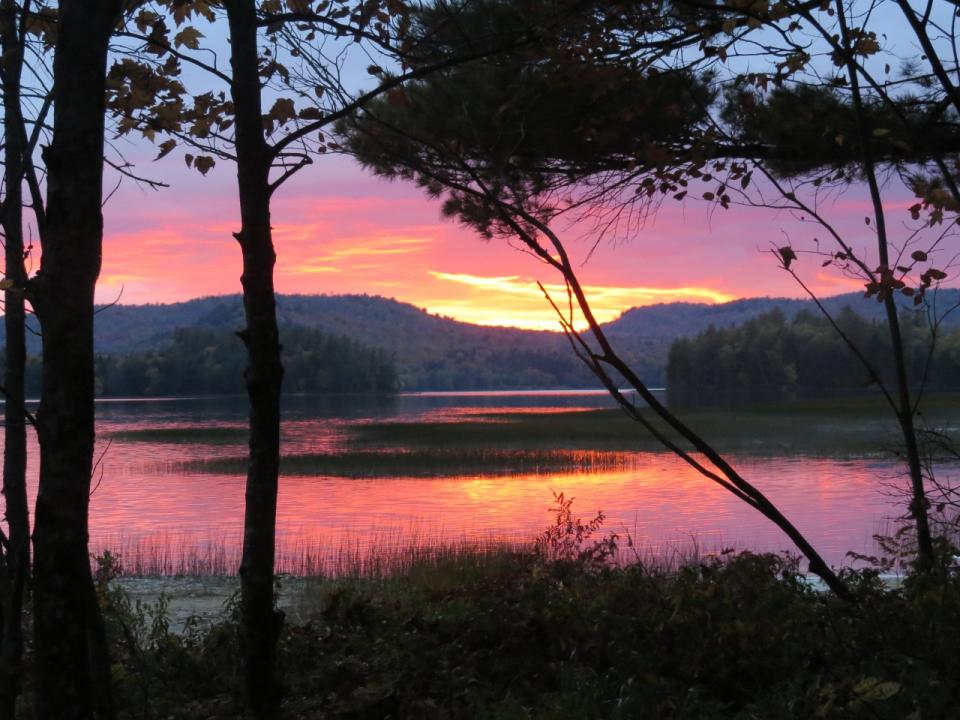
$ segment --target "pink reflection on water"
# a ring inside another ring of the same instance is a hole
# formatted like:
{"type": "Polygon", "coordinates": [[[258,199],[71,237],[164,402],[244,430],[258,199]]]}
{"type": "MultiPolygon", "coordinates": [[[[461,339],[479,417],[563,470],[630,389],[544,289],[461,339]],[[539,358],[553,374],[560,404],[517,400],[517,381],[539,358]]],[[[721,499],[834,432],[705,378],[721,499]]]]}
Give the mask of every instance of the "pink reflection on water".
{"type": "MultiPolygon", "coordinates": [[[[387,542],[439,543],[496,539],[530,541],[548,522],[553,491],[575,497],[574,510],[587,520],[599,510],[605,511],[607,530],[630,533],[638,547],[659,551],[670,547],[687,548],[695,541],[703,551],[731,547],[778,551],[792,548],[786,538],[760,515],[674,458],[664,453],[636,453],[628,467],[599,472],[420,478],[400,477],[371,479],[283,476],[277,512],[280,548],[306,548],[333,555],[347,547],[363,550],[387,542]]],[[[235,557],[240,547],[244,477],[181,472],[179,463],[195,459],[242,455],[244,443],[200,445],[148,442],[108,441],[110,431],[157,426],[147,418],[133,422],[101,422],[102,477],[91,499],[91,543],[94,548],[156,542],[186,546],[220,544],[235,557]]],[[[798,457],[760,458],[734,458],[734,466],[770,496],[832,564],[843,564],[847,550],[872,551],[872,535],[892,511],[881,482],[896,470],[890,462],[867,459],[833,459],[798,457]]],[[[344,440],[344,422],[330,419],[296,419],[284,426],[284,450],[293,453],[335,448],[344,440]]],[[[34,443],[30,457],[31,497],[35,492],[38,452],[34,443]]]]}
{"type": "MultiPolygon", "coordinates": [[[[513,540],[530,540],[547,524],[553,491],[576,497],[575,507],[585,519],[603,509],[609,530],[629,532],[639,546],[655,549],[697,543],[705,550],[728,546],[768,550],[790,549],[790,543],[763,518],[728,493],[706,481],[667,454],[638,454],[635,468],[598,473],[374,479],[288,476],[282,479],[278,510],[281,544],[336,550],[405,536],[416,536],[421,542],[438,543],[494,537],[513,540]]],[[[239,542],[243,509],[243,477],[199,474],[148,473],[110,474],[93,497],[91,526],[95,541],[114,537],[139,538],[161,531],[199,540],[210,539],[231,545],[239,542]]],[[[890,505],[878,491],[875,469],[869,461],[807,459],[748,459],[738,463],[822,550],[832,563],[841,563],[847,550],[867,551],[873,533],[890,505]]]]}

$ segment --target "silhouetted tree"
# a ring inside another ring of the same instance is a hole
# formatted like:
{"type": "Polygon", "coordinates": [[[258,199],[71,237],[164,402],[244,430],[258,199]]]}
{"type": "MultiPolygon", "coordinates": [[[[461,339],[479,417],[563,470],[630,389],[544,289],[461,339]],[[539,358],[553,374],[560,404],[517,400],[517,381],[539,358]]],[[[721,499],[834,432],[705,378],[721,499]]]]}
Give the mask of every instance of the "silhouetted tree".
{"type": "MultiPolygon", "coordinates": [[[[28,47],[27,15],[31,4],[4,0],[0,5],[0,48],[2,52],[0,83],[4,108],[4,196],[0,206],[5,254],[5,276],[2,286],[5,290],[4,317],[6,344],[4,352],[4,436],[3,491],[7,532],[2,549],[3,565],[0,587],[0,663],[4,669],[0,676],[0,718],[13,719],[21,684],[23,644],[22,607],[30,560],[29,517],[26,492],[27,426],[28,413],[25,406],[25,378],[26,356],[25,331],[26,248],[24,238],[24,185],[28,180],[36,196],[39,186],[32,162],[33,153],[49,103],[41,103],[38,117],[34,119],[35,131],[28,136],[23,110],[22,76],[28,47]]],[[[42,224],[43,208],[34,197],[34,213],[38,227],[42,224]]]]}
{"type": "MultiPolygon", "coordinates": [[[[865,65],[881,51],[880,32],[855,23],[873,21],[873,13],[857,15],[844,3],[786,2],[775,5],[641,2],[629,5],[598,1],[586,22],[538,56],[514,56],[464,70],[453,69],[409,88],[404,106],[372,105],[348,131],[354,151],[386,176],[416,179],[432,196],[444,195],[444,211],[487,235],[529,236],[529,249],[570,279],[551,253],[563,255],[549,229],[557,215],[592,219],[598,232],[630,234],[659,202],[693,196],[722,209],[738,202],[790,210],[819,225],[830,240],[815,247],[824,263],[863,280],[867,293],[884,304],[893,372],[889,386],[875,373],[870,357],[840,331],[839,336],[880,388],[900,426],[911,489],[911,507],[921,563],[930,567],[934,559],[915,422],[918,405],[907,381],[903,334],[894,297],[910,297],[918,306],[947,274],[934,257],[951,231],[960,199],[951,158],[957,149],[957,92],[951,81],[956,44],[949,3],[930,3],[922,13],[905,2],[898,4],[921,45],[944,49],[924,56],[928,71],[909,66],[902,76],[878,81],[865,65]],[[870,194],[872,214],[868,221],[876,237],[874,259],[854,247],[819,211],[818,189],[841,187],[861,178],[870,194]],[[878,168],[897,169],[919,200],[908,212],[917,225],[898,246],[890,240],[878,168]],[[558,107],[556,128],[537,132],[553,120],[558,107]],[[769,60],[769,67],[757,67],[760,57],[769,60]]],[[[771,248],[781,267],[796,277],[798,252],[789,246],[771,248]]],[[[598,338],[605,363],[610,352],[598,338]]]]}
{"type": "Polygon", "coordinates": [[[163,14],[145,7],[138,15],[139,31],[124,36],[144,41],[143,51],[165,58],[163,63],[133,62],[115,65],[112,74],[118,85],[111,107],[128,120],[126,130],[138,127],[150,138],[161,132],[173,136],[161,143],[161,156],[170,152],[179,140],[203,149],[203,156],[186,155],[187,161],[205,175],[219,158],[236,162],[242,227],[235,235],[243,256],[242,284],[246,326],[239,334],[247,350],[248,366],[245,375],[250,406],[250,429],[243,557],[241,565],[241,630],[244,684],[249,711],[257,718],[273,718],[279,710],[280,688],[275,665],[276,643],[283,616],[274,606],[273,582],[276,502],[279,460],[279,399],[283,371],[277,325],[273,279],[275,255],[270,222],[271,197],[278,188],[317,155],[333,148],[323,134],[336,120],[382,94],[402,102],[402,84],[441,69],[494,53],[501,45],[527,42],[528,31],[506,38],[498,36],[439,55],[411,47],[407,35],[407,4],[399,0],[377,0],[356,5],[345,1],[281,3],[277,0],[224,0],[229,30],[231,71],[229,75],[186,51],[199,49],[202,33],[186,21],[195,15],[214,21],[214,7],[198,0],[194,2],[165,2],[179,30],[172,37],[163,14]],[[341,81],[339,65],[328,62],[310,45],[318,36],[339,45],[363,44],[401,71],[394,75],[375,63],[367,70],[378,82],[372,90],[355,94],[341,81]],[[190,63],[228,86],[229,98],[223,93],[197,93],[192,108],[182,101],[185,89],[177,78],[181,61],[190,63]],[[261,46],[262,35],[281,35],[288,49],[285,57],[278,57],[280,42],[261,46]],[[280,95],[265,112],[264,85],[273,81],[280,95]],[[126,91],[145,77],[155,81],[146,95],[126,91]]]}
{"type": "Polygon", "coordinates": [[[121,0],[64,0],[59,4],[54,61],[52,141],[43,154],[46,170],[46,227],[42,237],[41,269],[28,286],[29,298],[38,316],[43,338],[43,389],[37,423],[40,446],[40,475],[34,530],[34,613],[37,711],[42,720],[85,719],[109,714],[109,692],[102,676],[93,677],[91,658],[96,658],[105,641],[95,601],[88,550],[88,512],[94,443],[94,375],[93,324],[94,290],[101,266],[103,220],[101,215],[107,48],[121,8],[121,0]]]}

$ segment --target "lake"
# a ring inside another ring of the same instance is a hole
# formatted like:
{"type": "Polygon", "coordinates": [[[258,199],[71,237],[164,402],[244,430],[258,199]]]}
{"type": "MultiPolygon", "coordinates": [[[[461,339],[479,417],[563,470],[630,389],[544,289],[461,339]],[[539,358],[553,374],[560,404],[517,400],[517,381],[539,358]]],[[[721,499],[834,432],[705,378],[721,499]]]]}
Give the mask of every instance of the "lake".
{"type": "MultiPolygon", "coordinates": [[[[476,544],[529,541],[548,524],[554,491],[575,497],[574,509],[586,520],[603,510],[606,530],[630,535],[636,548],[657,554],[684,553],[695,545],[704,553],[728,548],[777,551],[790,549],[789,541],[763,517],[696,473],[671,454],[646,450],[618,453],[616,463],[571,471],[531,468],[519,473],[447,472],[432,477],[410,472],[401,464],[395,473],[380,470],[377,477],[344,477],[320,473],[287,473],[281,478],[278,517],[279,570],[302,570],[305,553],[326,560],[413,545],[476,544]]],[[[132,566],[135,554],[161,556],[171,569],[186,556],[202,557],[207,553],[228,570],[238,558],[243,514],[244,476],[237,472],[207,472],[196,465],[244,454],[245,399],[241,397],[186,399],[98,401],[97,469],[91,501],[91,545],[96,549],[113,548],[132,566]],[[226,429],[221,437],[204,434],[211,427],[226,429]]],[[[875,552],[872,535],[890,528],[888,518],[902,511],[889,487],[898,480],[899,466],[879,454],[831,457],[775,453],[732,453],[733,463],[747,479],[768,494],[832,564],[846,564],[846,551],[875,552]]],[[[424,423],[499,422],[507,415],[566,413],[612,406],[603,393],[431,393],[384,398],[346,397],[287,397],[284,406],[283,454],[334,453],[348,447],[355,432],[376,423],[424,423]]],[[[30,459],[31,494],[36,491],[37,449],[33,442],[30,459]]]]}

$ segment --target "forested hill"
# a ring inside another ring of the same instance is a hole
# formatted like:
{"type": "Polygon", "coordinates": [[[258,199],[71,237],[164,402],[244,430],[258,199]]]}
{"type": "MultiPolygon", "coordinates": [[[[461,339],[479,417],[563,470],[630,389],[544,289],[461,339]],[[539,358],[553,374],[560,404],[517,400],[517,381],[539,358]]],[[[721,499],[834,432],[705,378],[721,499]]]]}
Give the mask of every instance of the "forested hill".
{"type": "MultiPolygon", "coordinates": [[[[630,309],[608,326],[608,332],[627,341],[632,338],[643,337],[653,340],[672,340],[677,337],[695,335],[712,325],[717,328],[738,325],[778,308],[790,320],[803,310],[818,312],[811,300],[764,297],[738,300],[726,303],[711,305],[691,303],[669,303],[630,309]]],[[[835,317],[845,307],[849,307],[867,320],[879,320],[885,317],[883,305],[874,298],[868,299],[861,293],[848,293],[822,299],[823,306],[835,317]]],[[[936,305],[941,312],[955,306],[960,300],[960,289],[941,289],[936,296],[936,305]]],[[[947,316],[943,327],[960,328],[960,310],[947,316]]],[[[903,307],[910,308],[905,298],[903,307]]]]}
{"type": "MultiPolygon", "coordinates": [[[[278,317],[281,326],[313,327],[331,335],[347,336],[367,346],[382,348],[395,357],[402,387],[406,389],[458,389],[544,387],[591,387],[591,376],[571,354],[566,340],[558,333],[528,331],[472,325],[433,315],[412,305],[381,297],[361,295],[321,296],[286,295],[278,297],[278,317]]],[[[238,329],[244,326],[240,296],[221,296],[168,305],[116,306],[105,310],[97,319],[95,342],[99,353],[125,353],[167,343],[175,327],[197,327],[215,329],[238,329]]],[[[656,358],[655,372],[661,375],[665,354],[656,358]]]]}
{"type": "MultiPolygon", "coordinates": [[[[558,333],[477,326],[434,315],[412,305],[381,297],[361,295],[287,295],[277,298],[281,325],[317,328],[331,335],[345,335],[367,346],[383,348],[395,356],[401,384],[405,389],[455,389],[545,387],[593,387],[596,383],[573,356],[565,339],[558,333]]],[[[815,309],[809,301],[761,298],[715,305],[670,303],[631,309],[606,326],[611,339],[650,385],[662,385],[670,343],[678,337],[695,335],[710,326],[725,327],[740,324],[778,307],[790,318],[803,309],[815,309]]],[[[242,308],[239,295],[201,298],[174,304],[118,305],[102,308],[96,318],[96,347],[99,354],[141,353],[170,346],[176,328],[197,328],[228,331],[242,328],[242,308]]],[[[854,293],[826,299],[827,306],[836,313],[846,304],[867,318],[879,318],[883,307],[854,293]]],[[[960,300],[960,290],[940,291],[938,305],[944,308],[960,300]]],[[[30,353],[39,353],[39,337],[30,334],[30,353]]],[[[960,327],[960,310],[948,320],[949,327],[960,327]]]]}
{"type": "MultiPolygon", "coordinates": [[[[876,376],[871,376],[848,349],[836,330],[821,314],[804,310],[789,320],[781,310],[775,309],[733,327],[721,328],[711,327],[693,337],[679,338],[671,346],[667,371],[670,403],[686,405],[717,404],[862,392],[880,381],[887,387],[895,387],[896,375],[888,328],[883,320],[868,320],[847,307],[840,310],[834,317],[836,323],[870,362],[876,376]]],[[[915,388],[956,391],[960,388],[960,328],[940,333],[931,351],[929,325],[921,318],[913,317],[900,325],[907,380],[915,388]]]]}

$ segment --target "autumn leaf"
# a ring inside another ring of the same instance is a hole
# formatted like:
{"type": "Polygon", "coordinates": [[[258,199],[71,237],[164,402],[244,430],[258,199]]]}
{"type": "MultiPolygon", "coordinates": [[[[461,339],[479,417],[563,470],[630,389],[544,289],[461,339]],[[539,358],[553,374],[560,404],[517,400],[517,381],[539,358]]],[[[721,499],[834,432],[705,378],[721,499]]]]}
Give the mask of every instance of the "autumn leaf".
{"type": "Polygon", "coordinates": [[[193,162],[194,166],[202,175],[206,175],[215,165],[215,159],[209,156],[197,156],[193,162]]]}
{"type": "Polygon", "coordinates": [[[179,26],[194,14],[200,15],[212,23],[216,19],[215,15],[207,0],[182,0],[173,3],[173,15],[176,25],[179,26]]]}
{"type": "Polygon", "coordinates": [[[284,65],[274,60],[267,63],[260,69],[259,74],[263,77],[272,78],[275,73],[278,73],[285,82],[288,82],[290,76],[289,69],[284,65]]]}
{"type": "Polygon", "coordinates": [[[185,46],[190,49],[200,49],[199,39],[204,37],[202,33],[192,26],[187,26],[174,37],[174,43],[175,47],[185,46]]]}
{"type": "Polygon", "coordinates": [[[116,128],[117,134],[122,136],[127,134],[137,126],[137,123],[135,119],[129,116],[123,116],[118,122],[116,128]]]}
{"type": "Polygon", "coordinates": [[[141,10],[135,18],[135,22],[137,27],[141,33],[146,33],[154,24],[160,20],[160,16],[152,11],[146,10],[141,10]]]}
{"type": "Polygon", "coordinates": [[[173,139],[169,139],[159,144],[160,151],[155,160],[159,160],[171,152],[177,145],[177,141],[173,139]]]}
{"type": "Polygon", "coordinates": [[[879,52],[881,48],[875,34],[871,32],[863,35],[857,42],[854,50],[858,55],[868,56],[879,52]]]}
{"type": "Polygon", "coordinates": [[[25,28],[28,33],[34,35],[42,37],[48,42],[55,42],[57,25],[57,10],[52,8],[44,8],[37,12],[31,13],[26,18],[25,28]]]}
{"type": "Polygon", "coordinates": [[[789,270],[790,266],[793,261],[797,260],[797,256],[794,250],[789,246],[785,246],[778,249],[777,252],[780,257],[784,268],[789,270]]]}
{"type": "Polygon", "coordinates": [[[279,98],[274,103],[269,112],[267,117],[271,120],[275,121],[281,126],[285,124],[296,117],[296,112],[293,99],[287,98],[279,98]]]}
{"type": "Polygon", "coordinates": [[[928,257],[927,253],[917,250],[919,251],[914,251],[911,255],[912,259],[917,262],[922,262],[926,261],[928,257]]]}

